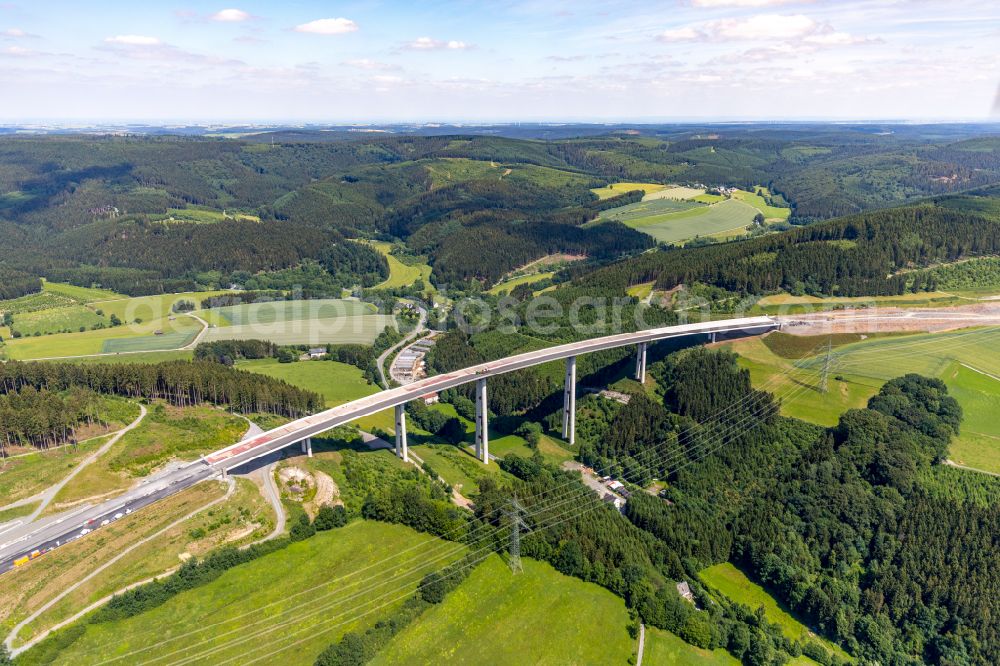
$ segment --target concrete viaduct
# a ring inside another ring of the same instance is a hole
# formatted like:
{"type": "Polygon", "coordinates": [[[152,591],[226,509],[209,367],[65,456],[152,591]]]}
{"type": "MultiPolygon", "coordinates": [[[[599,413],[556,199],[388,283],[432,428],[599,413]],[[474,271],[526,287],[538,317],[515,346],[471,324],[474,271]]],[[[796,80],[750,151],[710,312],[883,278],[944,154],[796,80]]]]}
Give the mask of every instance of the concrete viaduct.
{"type": "Polygon", "coordinates": [[[469,383],[475,383],[476,409],[475,454],[484,464],[489,460],[487,383],[489,377],[557,360],[566,360],[563,420],[563,437],[572,444],[575,439],[576,359],[577,355],[627,346],[636,346],[635,378],[640,381],[645,380],[647,344],[661,340],[696,335],[706,336],[714,343],[717,334],[755,335],[781,328],[777,321],[768,317],[747,317],[692,324],[686,324],[608,336],[570,343],[521,354],[424,379],[414,383],[380,392],[294,421],[280,427],[242,441],[204,457],[203,461],[217,472],[224,472],[285,447],[299,444],[303,452],[312,455],[311,437],[360,418],[391,408],[395,409],[396,454],[408,462],[405,403],[429,394],[469,383]]]}

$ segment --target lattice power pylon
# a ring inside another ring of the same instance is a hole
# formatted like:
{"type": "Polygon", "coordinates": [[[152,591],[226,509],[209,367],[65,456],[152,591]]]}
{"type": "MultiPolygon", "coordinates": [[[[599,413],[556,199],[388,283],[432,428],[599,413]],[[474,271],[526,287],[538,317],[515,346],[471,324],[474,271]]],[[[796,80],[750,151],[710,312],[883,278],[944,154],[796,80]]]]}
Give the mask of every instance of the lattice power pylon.
{"type": "Polygon", "coordinates": [[[520,558],[520,532],[522,528],[530,529],[522,517],[527,511],[514,496],[510,501],[511,509],[504,511],[511,523],[511,529],[509,551],[509,562],[512,572],[516,574],[523,571],[520,558]]]}

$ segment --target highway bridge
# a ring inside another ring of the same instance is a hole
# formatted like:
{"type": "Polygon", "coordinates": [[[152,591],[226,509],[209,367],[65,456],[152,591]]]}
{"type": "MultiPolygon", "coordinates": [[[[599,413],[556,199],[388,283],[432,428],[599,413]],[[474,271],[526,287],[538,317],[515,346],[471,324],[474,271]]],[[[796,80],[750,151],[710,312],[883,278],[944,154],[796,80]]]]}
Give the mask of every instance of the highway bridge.
{"type": "Polygon", "coordinates": [[[39,525],[27,525],[0,535],[0,573],[10,570],[25,555],[40,553],[85,535],[104,522],[181,490],[207,478],[228,472],[285,447],[299,445],[304,453],[312,454],[311,437],[366,416],[391,408],[395,409],[396,454],[408,462],[405,410],[406,403],[430,394],[474,382],[476,399],[475,456],[485,463],[489,461],[487,381],[491,377],[558,360],[566,360],[564,392],[563,437],[572,444],[575,438],[576,360],[577,355],[630,346],[636,347],[635,378],[641,381],[645,378],[647,344],[663,340],[691,336],[702,336],[713,342],[718,334],[741,336],[756,335],[780,328],[781,323],[769,317],[746,317],[665,327],[583,340],[516,355],[427,378],[411,384],[379,392],[291,422],[280,427],[249,438],[205,456],[200,460],[170,472],[162,478],[99,505],[76,511],[69,519],[61,517],[39,525]]]}

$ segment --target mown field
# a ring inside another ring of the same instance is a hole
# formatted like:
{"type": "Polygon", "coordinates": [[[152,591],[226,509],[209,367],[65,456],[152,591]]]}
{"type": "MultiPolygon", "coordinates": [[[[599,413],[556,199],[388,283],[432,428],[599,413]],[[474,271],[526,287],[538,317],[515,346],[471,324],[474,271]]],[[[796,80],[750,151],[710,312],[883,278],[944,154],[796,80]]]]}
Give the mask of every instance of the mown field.
{"type": "MultiPolygon", "coordinates": [[[[61,663],[96,664],[117,657],[127,664],[156,657],[174,662],[190,658],[201,663],[221,663],[244,658],[248,651],[286,665],[311,665],[322,650],[348,631],[363,630],[414,590],[424,572],[412,570],[420,558],[399,556],[400,552],[426,553],[442,542],[399,525],[359,521],[337,530],[322,533],[247,564],[230,569],[214,581],[174,597],[161,606],[133,618],[104,624],[87,626],[85,635],[59,656],[61,663]]],[[[462,546],[450,546],[455,558],[461,554],[462,546]]]]}
{"type": "Polygon", "coordinates": [[[390,289],[410,286],[419,279],[423,281],[427,289],[433,290],[433,286],[430,280],[431,268],[428,264],[424,263],[410,265],[404,263],[391,253],[395,245],[387,242],[370,242],[372,246],[385,256],[389,265],[390,273],[388,278],[374,287],[374,289],[390,289]]]}
{"type": "MultiPolygon", "coordinates": [[[[365,379],[361,370],[353,366],[333,361],[304,361],[283,364],[274,359],[261,359],[238,363],[238,368],[271,376],[308,390],[314,391],[323,396],[328,407],[334,406],[378,392],[380,388],[365,379]]],[[[356,422],[362,428],[381,428],[387,431],[394,430],[394,417],[391,409],[361,419],[356,422]]]]}
{"type": "Polygon", "coordinates": [[[204,326],[190,317],[179,316],[173,321],[163,319],[109,328],[73,333],[66,333],[10,340],[2,348],[9,359],[20,360],[91,355],[137,350],[144,351],[179,348],[187,345],[204,326]],[[154,335],[158,329],[163,335],[154,335]]]}
{"type": "Polygon", "coordinates": [[[375,314],[374,305],[357,301],[334,299],[319,299],[299,301],[281,301],[243,305],[200,311],[198,316],[204,316],[214,326],[206,332],[205,341],[237,339],[261,339],[284,345],[357,344],[370,344],[387,326],[395,326],[395,318],[391,315],[375,314]]]}
{"type": "Polygon", "coordinates": [[[549,564],[523,559],[523,573],[514,576],[501,557],[491,555],[454,591],[400,633],[377,655],[372,664],[430,663],[519,665],[527,664],[626,664],[636,648],[636,643],[627,633],[628,615],[624,601],[603,588],[558,573],[549,564]]]}
{"type": "Polygon", "coordinates": [[[624,194],[630,191],[641,190],[648,195],[666,190],[667,186],[661,184],[651,183],[629,182],[612,183],[602,188],[592,188],[591,191],[598,196],[601,200],[624,194]]]}
{"type": "Polygon", "coordinates": [[[912,372],[942,379],[962,407],[964,415],[961,432],[952,442],[950,456],[955,462],[986,471],[1000,472],[1000,427],[995,418],[1000,402],[1000,361],[993,352],[1000,338],[999,328],[981,328],[930,334],[902,334],[862,337],[857,335],[834,336],[827,392],[820,391],[822,370],[826,362],[825,346],[829,336],[800,337],[778,334],[726,343],[727,347],[738,353],[740,365],[749,369],[754,386],[773,392],[782,399],[781,413],[822,425],[834,425],[845,410],[863,407],[886,380],[912,372]]]}
{"type": "Polygon", "coordinates": [[[707,650],[692,645],[670,632],[647,626],[646,631],[643,663],[655,666],[685,666],[691,664],[702,666],[739,666],[741,662],[723,649],[707,650]]]}
{"type": "Polygon", "coordinates": [[[644,201],[632,206],[644,206],[647,213],[637,212],[622,213],[629,219],[611,216],[617,211],[624,211],[628,206],[605,211],[600,219],[618,219],[628,226],[653,236],[656,240],[667,243],[674,243],[700,236],[712,236],[730,232],[740,232],[751,223],[758,211],[748,204],[731,198],[711,205],[694,202],[665,199],[644,201]]]}
{"type": "MultiPolygon", "coordinates": [[[[765,615],[769,622],[778,624],[787,638],[794,640],[812,640],[820,644],[829,651],[837,654],[843,658],[850,658],[840,647],[816,635],[779,605],[777,601],[760,586],[750,580],[738,569],[730,563],[722,563],[702,570],[699,575],[703,583],[708,587],[736,602],[743,604],[753,610],[763,606],[765,615]]],[[[802,663],[813,664],[813,660],[804,657],[802,663]]]]}
{"type": "Polygon", "coordinates": [[[488,293],[498,295],[504,293],[508,293],[516,287],[523,284],[531,284],[552,277],[555,273],[551,271],[547,271],[513,277],[503,281],[495,285],[488,290],[488,293]]]}

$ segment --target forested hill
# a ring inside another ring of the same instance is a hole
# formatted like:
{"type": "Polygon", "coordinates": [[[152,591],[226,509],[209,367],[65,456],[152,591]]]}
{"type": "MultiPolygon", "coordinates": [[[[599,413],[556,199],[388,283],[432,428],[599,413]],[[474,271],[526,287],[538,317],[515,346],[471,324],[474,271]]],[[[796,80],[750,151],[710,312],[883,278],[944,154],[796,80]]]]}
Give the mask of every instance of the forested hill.
{"type": "Polygon", "coordinates": [[[781,290],[797,293],[850,296],[902,294],[906,291],[934,287],[901,270],[1000,252],[1000,223],[982,215],[928,205],[883,210],[846,217],[744,241],[692,248],[671,248],[626,259],[578,279],[580,285],[619,294],[628,286],[653,281],[662,290],[699,281],[737,293],[758,295],[781,290]]]}
{"type": "Polygon", "coordinates": [[[41,275],[82,284],[101,283],[132,294],[168,290],[206,286],[206,274],[220,284],[233,273],[290,269],[307,260],[329,264],[326,246],[339,243],[338,258],[347,264],[331,282],[340,287],[375,284],[386,275],[371,247],[340,244],[340,238],[397,238],[428,259],[436,284],[489,285],[519,266],[552,252],[585,255],[601,262],[644,250],[652,244],[646,235],[613,222],[585,228],[601,208],[590,188],[622,180],[737,186],[767,185],[792,204],[792,223],[805,223],[918,198],[973,188],[1000,180],[999,140],[963,126],[931,138],[925,133],[884,134],[884,128],[755,128],[723,126],[715,128],[650,128],[595,137],[591,127],[579,139],[529,140],[491,136],[291,133],[242,139],[160,136],[0,136],[0,266],[6,273],[4,298],[30,292],[41,275]],[[149,261],[154,246],[165,261],[149,261]],[[233,247],[237,239],[246,239],[247,251],[233,247]]]}

